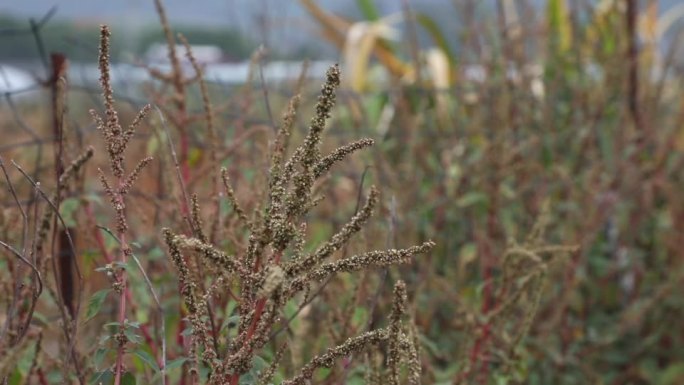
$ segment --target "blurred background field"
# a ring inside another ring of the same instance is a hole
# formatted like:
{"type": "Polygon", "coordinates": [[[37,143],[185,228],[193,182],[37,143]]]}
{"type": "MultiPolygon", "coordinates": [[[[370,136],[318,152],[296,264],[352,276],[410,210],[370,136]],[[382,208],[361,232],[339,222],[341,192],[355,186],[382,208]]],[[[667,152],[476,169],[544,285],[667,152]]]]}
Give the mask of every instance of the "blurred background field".
{"type": "MultiPolygon", "coordinates": [[[[311,213],[307,236],[312,245],[333,235],[358,208],[360,194],[374,183],[381,190],[381,209],[353,249],[403,248],[432,238],[437,247],[409,265],[331,279],[287,326],[283,379],[313,355],[383,322],[391,307],[392,282],[401,278],[407,282],[410,310],[421,345],[422,384],[683,384],[684,376],[684,76],[684,4],[676,0],[438,0],[276,1],[264,0],[164,1],[172,29],[187,38],[206,82],[216,136],[210,137],[202,92],[182,44],[178,43],[180,76],[188,80],[182,94],[164,74],[178,72],[167,56],[167,42],[152,1],[95,2],[41,1],[0,4],[0,154],[22,202],[32,207],[36,193],[9,160],[14,160],[48,191],[56,186],[56,158],[70,162],[89,145],[103,148],[88,111],[102,110],[97,62],[99,24],[108,23],[112,30],[112,80],[121,114],[129,121],[145,102],[157,106],[133,142],[136,155],[156,157],[132,193],[131,225],[137,255],[160,294],[167,319],[168,358],[178,364],[169,374],[170,383],[185,383],[187,346],[175,344],[183,330],[176,279],[159,234],[161,228],[181,221],[175,170],[168,145],[177,145],[185,184],[202,200],[206,224],[219,219],[227,236],[216,241],[231,253],[245,242],[232,230],[238,221],[225,201],[214,213],[211,149],[215,149],[245,207],[255,209],[266,179],[275,129],[289,99],[300,89],[303,103],[292,141],[302,138],[327,67],[340,62],[343,77],[337,107],[324,137],[326,151],[361,137],[375,138],[376,146],[335,167],[327,182],[317,187],[325,197],[311,213]],[[63,117],[64,153],[57,153],[54,111],[68,106],[63,117]],[[55,92],[64,92],[65,98],[55,107],[55,92]],[[171,144],[163,126],[172,126],[171,144]]],[[[92,295],[109,284],[101,271],[107,251],[118,247],[108,236],[98,244],[96,225],[112,226],[112,212],[97,178],[97,168],[108,166],[105,154],[99,151],[63,199],[59,210],[72,228],[84,281],[81,336],[75,343],[84,359],[88,381],[107,383],[113,354],[99,338],[116,313],[115,297],[93,303],[92,295]],[[85,323],[86,311],[95,319],[85,323]]],[[[79,383],[62,369],[60,334],[47,326],[59,319],[58,307],[46,296],[38,304],[32,327],[43,343],[14,347],[0,341],[0,353],[17,355],[16,363],[0,358],[0,372],[9,384],[79,383]]],[[[138,305],[129,312],[157,340],[159,332],[153,301],[141,276],[132,274],[130,284],[138,305]]],[[[2,179],[0,240],[10,244],[21,242],[20,215],[8,183],[2,179]]],[[[319,372],[314,384],[362,384],[367,362],[358,357],[319,372]]],[[[15,264],[3,248],[0,264],[0,322],[6,321],[15,264]]],[[[130,359],[138,384],[158,383],[143,353],[130,359]]],[[[228,326],[235,304],[216,302],[217,317],[228,326]]],[[[269,363],[277,349],[274,342],[260,359],[269,363]]],[[[145,337],[139,349],[158,359],[145,337]]],[[[283,316],[292,317],[300,304],[293,303],[283,316]]]]}

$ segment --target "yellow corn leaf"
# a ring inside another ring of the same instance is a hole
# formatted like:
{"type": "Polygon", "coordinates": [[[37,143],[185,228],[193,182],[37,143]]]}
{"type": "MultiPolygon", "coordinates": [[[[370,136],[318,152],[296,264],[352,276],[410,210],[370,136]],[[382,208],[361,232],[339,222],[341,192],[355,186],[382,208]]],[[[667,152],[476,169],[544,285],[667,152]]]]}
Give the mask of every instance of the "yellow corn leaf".
{"type": "Polygon", "coordinates": [[[344,37],[347,31],[353,23],[340,17],[327,13],[316,4],[314,0],[300,0],[301,3],[324,31],[324,37],[336,46],[339,51],[344,47],[344,37]]]}
{"type": "Polygon", "coordinates": [[[348,74],[346,78],[349,85],[354,91],[361,91],[365,88],[370,58],[377,43],[383,39],[389,40],[396,39],[400,33],[390,25],[396,18],[389,17],[370,22],[359,22],[352,25],[347,32],[343,53],[344,61],[344,65],[348,74]]]}
{"type": "Polygon", "coordinates": [[[432,48],[426,52],[426,62],[431,78],[432,85],[435,89],[442,90],[447,89],[450,85],[450,74],[451,72],[449,59],[445,52],[440,49],[432,48]]]}
{"type": "Polygon", "coordinates": [[[432,48],[426,52],[426,63],[432,85],[436,92],[436,105],[439,119],[443,125],[447,124],[449,115],[448,111],[449,105],[448,93],[444,91],[450,87],[450,76],[451,72],[449,59],[444,51],[436,48],[432,48]]]}
{"type": "MultiPolygon", "coordinates": [[[[347,39],[348,31],[354,23],[337,16],[332,15],[324,11],[316,4],[314,0],[300,0],[300,2],[316,21],[323,30],[323,37],[332,43],[338,50],[342,51],[347,39]]],[[[373,52],[381,63],[393,76],[402,77],[407,73],[410,67],[401,60],[384,44],[375,44],[373,48],[373,52]]]]}

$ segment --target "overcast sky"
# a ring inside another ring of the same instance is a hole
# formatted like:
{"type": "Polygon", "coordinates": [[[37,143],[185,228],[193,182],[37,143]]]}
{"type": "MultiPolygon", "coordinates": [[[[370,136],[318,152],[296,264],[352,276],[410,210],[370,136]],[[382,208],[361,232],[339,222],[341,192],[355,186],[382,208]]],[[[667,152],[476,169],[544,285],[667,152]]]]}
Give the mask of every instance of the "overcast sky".
{"type": "MultiPolygon", "coordinates": [[[[297,0],[164,0],[163,2],[171,19],[176,22],[210,24],[251,23],[254,16],[264,12],[281,17],[294,17],[306,15],[304,11],[297,0]]],[[[103,20],[128,19],[132,17],[134,22],[141,20],[148,21],[156,17],[152,0],[17,0],[1,0],[0,5],[0,12],[26,16],[37,16],[43,14],[53,6],[58,5],[58,15],[67,18],[90,18],[103,20]]],[[[317,0],[326,9],[338,11],[356,8],[356,0],[317,0]]],[[[383,8],[391,8],[402,3],[394,0],[378,0],[377,3],[383,8]]],[[[418,0],[424,3],[450,3],[450,0],[418,0]]]]}
{"type": "MultiPolygon", "coordinates": [[[[299,0],[162,0],[172,23],[224,26],[233,27],[251,36],[254,41],[261,43],[264,39],[260,25],[264,25],[263,20],[268,20],[268,45],[296,46],[318,40],[311,32],[316,30],[307,13],[301,6],[299,0]]],[[[117,28],[128,28],[132,30],[152,24],[156,26],[157,20],[153,0],[0,0],[0,13],[10,14],[20,17],[28,17],[41,18],[52,6],[57,6],[56,19],[74,19],[96,23],[106,22],[117,28]]],[[[414,9],[428,12],[443,29],[447,36],[456,34],[458,18],[454,4],[460,0],[408,0],[414,9]]],[[[346,15],[358,15],[357,0],[316,0],[325,9],[346,15]]],[[[383,15],[400,11],[402,0],[374,0],[383,15]]],[[[684,0],[660,0],[661,12],[683,2],[684,0]]],[[[492,8],[497,0],[478,0],[481,6],[492,8]]],[[[542,11],[547,0],[530,0],[542,11]]]]}

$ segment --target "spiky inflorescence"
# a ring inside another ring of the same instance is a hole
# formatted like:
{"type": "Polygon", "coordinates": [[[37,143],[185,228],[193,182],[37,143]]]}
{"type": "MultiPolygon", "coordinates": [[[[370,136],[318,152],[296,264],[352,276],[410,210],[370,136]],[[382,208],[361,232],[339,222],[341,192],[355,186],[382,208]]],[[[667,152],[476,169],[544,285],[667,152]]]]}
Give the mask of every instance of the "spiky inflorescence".
{"type": "Polygon", "coordinates": [[[115,106],[110,76],[109,51],[111,33],[108,26],[102,24],[100,31],[99,69],[100,73],[100,85],[102,89],[105,114],[105,120],[94,110],[90,111],[98,129],[102,132],[109,157],[111,170],[118,181],[117,186],[113,187],[107,180],[104,173],[100,170],[100,180],[116,212],[117,230],[121,236],[127,229],[125,214],[125,197],[129,192],[142,170],[151,162],[152,158],[145,158],[139,161],[131,173],[125,178],[124,153],[130,141],[138,127],[150,111],[150,105],[145,105],[125,131],[122,129],[115,106]]]}
{"type": "Polygon", "coordinates": [[[142,171],[153,159],[152,157],[147,157],[140,160],[134,169],[125,180],[124,184],[120,188],[120,195],[126,195],[130,190],[142,171]]]}
{"type": "Polygon", "coordinates": [[[284,343],[277,351],[275,356],[269,366],[260,373],[259,377],[256,382],[256,385],[266,385],[270,384],[273,378],[285,352],[289,344],[284,343]]]}
{"type": "Polygon", "coordinates": [[[221,168],[221,175],[227,197],[232,206],[234,211],[243,224],[248,226],[249,222],[247,216],[239,203],[236,198],[234,190],[231,185],[229,176],[227,168],[221,168]]]}
{"type": "Polygon", "coordinates": [[[292,295],[305,287],[306,283],[313,281],[321,281],[331,275],[341,272],[351,272],[363,270],[372,267],[380,267],[398,264],[408,263],[413,255],[426,253],[434,247],[434,242],[428,241],[419,246],[415,246],[404,249],[393,249],[369,252],[342,259],[338,261],[326,263],[290,281],[286,296],[292,295]]]}
{"type": "Polygon", "coordinates": [[[321,90],[321,94],[318,98],[315,116],[312,118],[308,134],[303,143],[304,153],[302,159],[302,165],[309,170],[320,157],[318,146],[321,141],[321,134],[325,127],[327,121],[331,116],[331,112],[336,100],[336,90],[339,86],[341,77],[340,69],[338,65],[334,65],[326,72],[326,81],[321,90]]]}
{"type": "Polygon", "coordinates": [[[364,380],[366,385],[382,385],[384,377],[382,367],[382,358],[379,352],[371,350],[366,352],[365,359],[365,363],[366,369],[364,375],[364,380]]]}
{"type": "Polygon", "coordinates": [[[409,334],[408,339],[410,343],[407,356],[408,362],[408,385],[420,385],[420,381],[422,370],[420,359],[420,346],[418,338],[418,331],[415,322],[412,320],[409,324],[409,334]]]}
{"type": "Polygon", "coordinates": [[[109,41],[111,34],[108,26],[102,24],[100,32],[99,68],[100,72],[100,83],[102,90],[106,118],[102,119],[93,109],[90,112],[97,126],[102,132],[106,143],[111,165],[112,172],[116,178],[124,178],[124,153],[126,148],[136,129],[146,116],[150,109],[149,105],[144,106],[140,111],[129,127],[124,131],[121,126],[114,104],[115,104],[111,82],[110,74],[109,41]]]}
{"type": "Polygon", "coordinates": [[[316,369],[321,368],[332,368],[336,359],[347,356],[351,354],[360,352],[372,345],[376,345],[388,339],[388,332],[384,329],[378,329],[349,339],[342,344],[336,347],[328,349],[325,353],[315,357],[307,364],[303,367],[298,375],[289,380],[283,382],[282,385],[305,385],[313,376],[316,369]]]}
{"type": "Polygon", "coordinates": [[[235,257],[231,256],[196,238],[190,238],[183,235],[174,235],[174,240],[178,246],[191,249],[201,253],[207,258],[208,262],[227,273],[238,273],[246,276],[248,273],[239,261],[235,257]]]}
{"type": "Polygon", "coordinates": [[[194,350],[199,351],[200,346],[204,346],[204,352],[202,357],[205,362],[212,363],[217,356],[210,339],[211,333],[203,319],[207,310],[205,301],[198,298],[196,293],[197,289],[197,284],[191,279],[191,275],[187,265],[180,251],[181,238],[173,234],[170,229],[164,227],[163,232],[165,242],[167,245],[171,259],[178,271],[181,290],[181,295],[188,310],[190,323],[192,324],[192,332],[195,338],[193,342],[196,345],[194,350]]]}
{"type": "MultiPolygon", "coordinates": [[[[108,143],[114,144],[115,140],[121,133],[121,127],[119,123],[118,114],[114,106],[113,90],[111,84],[109,62],[110,64],[109,47],[111,33],[108,26],[102,25],[100,29],[100,44],[98,61],[100,73],[100,82],[103,94],[106,118],[102,127],[106,139],[109,138],[108,143]]],[[[122,174],[124,171],[120,170],[122,174]]]]}
{"type": "Polygon", "coordinates": [[[315,178],[318,178],[325,174],[334,164],[342,160],[352,153],[361,149],[374,145],[374,140],[369,138],[365,138],[335,149],[332,153],[321,159],[315,166],[313,171],[315,178]]]}
{"type": "Polygon", "coordinates": [[[288,276],[292,277],[315,266],[324,260],[348,242],[353,235],[360,231],[362,227],[371,216],[374,208],[378,201],[378,190],[373,186],[371,188],[369,196],[365,205],[345,226],[326,243],[309,256],[296,259],[286,267],[288,276]]]}
{"type": "Polygon", "coordinates": [[[402,318],[406,311],[407,294],[406,293],[406,284],[402,281],[398,281],[394,287],[394,297],[392,311],[390,317],[388,349],[388,366],[390,371],[389,376],[389,383],[393,385],[399,385],[399,374],[401,358],[400,343],[402,332],[402,318]]]}
{"type": "MultiPolygon", "coordinates": [[[[372,187],[364,206],[328,240],[312,252],[305,253],[306,215],[318,200],[312,193],[314,181],[323,176],[336,164],[357,150],[373,145],[373,139],[363,139],[338,148],[325,157],[320,154],[321,135],[335,103],[335,91],[340,81],[339,67],[334,66],[329,70],[316,107],[316,111],[303,144],[296,148],[288,160],[284,160],[288,139],[294,123],[299,97],[292,98],[279,128],[272,152],[267,201],[258,206],[250,219],[238,202],[225,169],[221,172],[227,196],[236,214],[249,232],[247,246],[239,256],[231,256],[209,243],[202,234],[197,197],[192,198],[192,216],[195,238],[165,232],[172,259],[178,266],[182,286],[189,281],[189,273],[179,257],[181,249],[189,249],[201,254],[218,273],[236,275],[240,281],[239,319],[236,336],[228,343],[222,361],[215,365],[212,381],[223,384],[235,385],[251,367],[254,355],[275,335],[271,331],[283,307],[296,294],[309,288],[313,282],[321,281],[340,272],[353,272],[380,266],[387,266],[409,262],[414,255],[427,252],[435,245],[429,241],[414,247],[367,252],[331,262],[325,262],[350,242],[369,220],[379,201],[378,189],[372,187]]],[[[410,356],[410,342],[401,326],[401,317],[405,312],[405,287],[401,282],[396,291],[395,306],[389,328],[372,331],[351,339],[315,358],[302,368],[301,373],[283,384],[303,384],[312,378],[315,369],[332,366],[335,359],[365,350],[391,338],[395,360],[398,366],[400,353],[410,356]]],[[[270,368],[261,379],[265,381],[273,375],[274,368],[270,368]]],[[[187,301],[196,302],[195,298],[186,290],[187,301]]],[[[195,305],[195,312],[201,312],[199,305],[195,305]]]]}
{"type": "MultiPolygon", "coordinates": [[[[295,161],[300,163],[302,169],[293,176],[294,189],[288,197],[287,204],[287,212],[288,216],[303,214],[310,198],[311,188],[315,179],[313,169],[315,165],[320,159],[320,152],[319,145],[321,141],[321,135],[330,116],[335,103],[336,97],[335,91],[340,84],[340,70],[338,65],[334,65],[327,72],[327,77],[322,89],[316,105],[316,112],[310,124],[308,133],[301,147],[297,149],[291,160],[290,164],[294,164],[295,161]]],[[[287,163],[285,169],[286,174],[291,166],[289,167],[287,163]]]]}
{"type": "Polygon", "coordinates": [[[203,242],[207,242],[207,237],[203,230],[203,222],[201,216],[201,211],[199,203],[199,198],[197,194],[193,193],[190,199],[191,203],[191,222],[193,233],[197,236],[199,240],[203,242]]]}
{"type": "MultiPolygon", "coordinates": [[[[272,158],[271,179],[271,183],[275,183],[278,179],[273,177],[280,177],[280,169],[284,155],[289,143],[289,139],[295,122],[297,112],[301,99],[300,95],[294,95],[289,102],[288,107],[283,116],[282,123],[279,128],[274,145],[272,158]]],[[[273,185],[271,185],[271,189],[273,189],[273,185]]]]}
{"type": "Polygon", "coordinates": [[[231,371],[235,374],[239,375],[246,372],[251,368],[253,355],[256,350],[260,349],[268,342],[270,329],[277,319],[279,305],[281,304],[276,291],[274,298],[265,305],[261,314],[250,314],[254,317],[258,316],[257,318],[247,317],[253,320],[255,327],[243,333],[244,338],[239,339],[236,352],[226,359],[224,363],[226,369],[231,371]]]}

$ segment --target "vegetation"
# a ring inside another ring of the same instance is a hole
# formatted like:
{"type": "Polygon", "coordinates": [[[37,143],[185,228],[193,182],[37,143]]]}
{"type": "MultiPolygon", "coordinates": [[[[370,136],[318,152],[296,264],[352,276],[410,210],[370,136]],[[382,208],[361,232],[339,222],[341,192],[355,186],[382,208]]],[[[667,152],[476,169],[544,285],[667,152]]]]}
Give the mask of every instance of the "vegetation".
{"type": "Polygon", "coordinates": [[[101,27],[99,61],[103,99],[94,103],[82,90],[69,90],[58,57],[53,64],[51,109],[9,104],[0,112],[0,129],[19,139],[3,146],[0,281],[0,381],[9,384],[486,384],[679,384],[684,380],[683,267],[684,201],[682,194],[684,94],[676,61],[676,30],[664,30],[655,2],[609,1],[582,8],[572,2],[549,0],[542,15],[524,1],[511,8],[503,0],[490,18],[472,1],[456,2],[463,27],[458,38],[405,1],[403,39],[393,17],[383,17],[372,1],[358,1],[365,20],[350,20],[328,13],[311,0],[299,0],[321,28],[321,36],[340,51],[343,63],[330,69],[320,92],[302,77],[284,91],[259,80],[264,51],[255,52],[249,82],[230,96],[203,80],[202,67],[189,55],[194,74],[182,68],[178,45],[195,41],[172,32],[160,2],[156,2],[171,65],[170,73],[148,70],[158,81],[147,86],[150,104],[118,101],[109,76],[110,28],[101,27]],[[93,105],[92,124],[82,114],[85,105],[93,105]],[[310,122],[299,118],[305,110],[314,110],[310,122]],[[49,120],[50,132],[32,128],[49,120]]]}
{"type": "MultiPolygon", "coordinates": [[[[34,21],[32,25],[27,25],[26,20],[0,14],[0,35],[7,35],[7,38],[0,38],[0,60],[7,61],[20,61],[35,60],[39,54],[36,43],[36,35],[31,33],[32,26],[41,32],[38,36],[44,49],[63,53],[71,60],[77,62],[93,62],[97,59],[98,33],[99,26],[95,23],[76,23],[69,21],[53,21],[48,19],[41,29],[41,20],[34,21]]],[[[236,31],[228,28],[212,28],[188,26],[178,26],[176,32],[181,33],[195,44],[216,46],[222,50],[229,59],[236,60],[248,59],[252,50],[256,45],[236,31]]],[[[162,43],[164,39],[164,31],[158,27],[144,27],[124,32],[127,38],[113,41],[110,50],[112,57],[119,60],[126,59],[132,54],[137,58],[143,57],[147,50],[154,44],[162,43]]]]}

